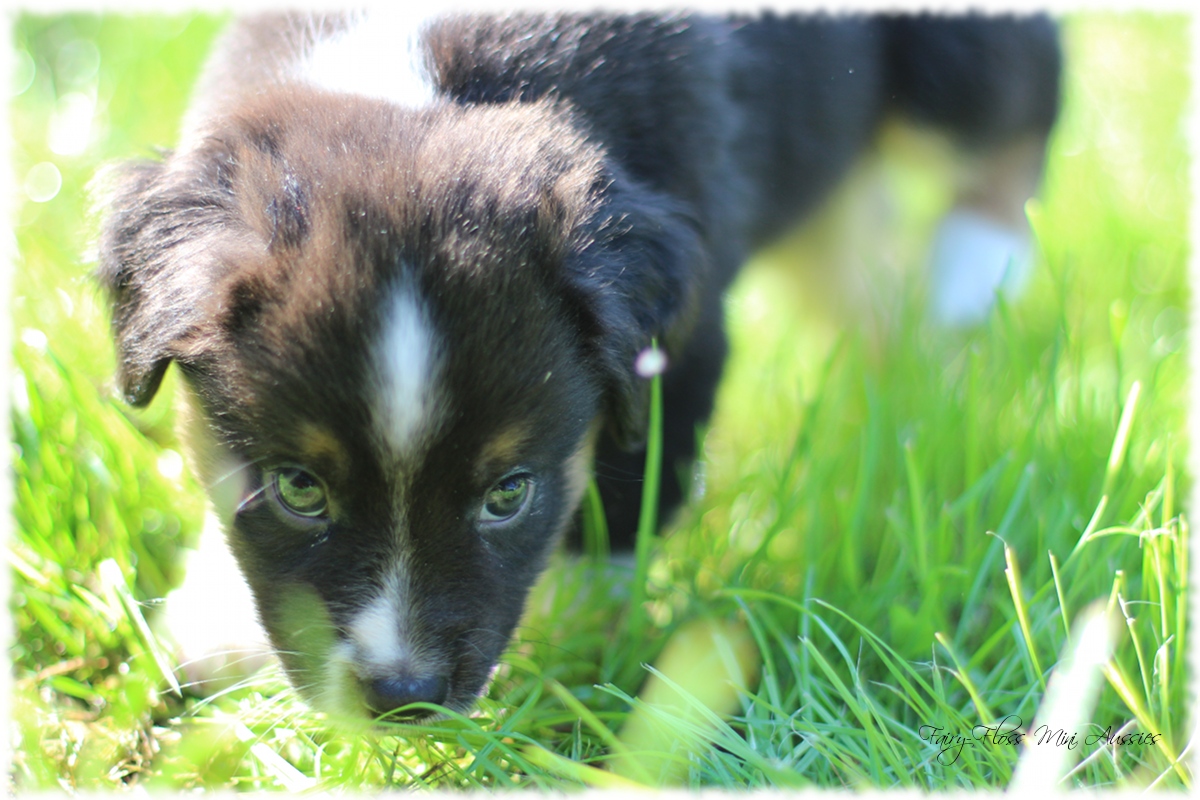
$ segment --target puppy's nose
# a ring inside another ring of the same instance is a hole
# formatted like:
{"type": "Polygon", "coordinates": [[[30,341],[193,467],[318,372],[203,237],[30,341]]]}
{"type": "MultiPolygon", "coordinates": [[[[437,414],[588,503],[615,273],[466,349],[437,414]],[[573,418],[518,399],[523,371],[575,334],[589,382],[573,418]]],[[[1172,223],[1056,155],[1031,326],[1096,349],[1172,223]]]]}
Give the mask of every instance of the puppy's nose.
{"type": "MultiPolygon", "coordinates": [[[[384,714],[412,703],[421,702],[436,704],[441,704],[445,701],[447,693],[447,682],[446,677],[436,675],[424,677],[397,676],[372,680],[366,684],[366,703],[376,714],[384,714]]],[[[413,717],[428,714],[425,710],[416,709],[399,715],[413,717]]]]}

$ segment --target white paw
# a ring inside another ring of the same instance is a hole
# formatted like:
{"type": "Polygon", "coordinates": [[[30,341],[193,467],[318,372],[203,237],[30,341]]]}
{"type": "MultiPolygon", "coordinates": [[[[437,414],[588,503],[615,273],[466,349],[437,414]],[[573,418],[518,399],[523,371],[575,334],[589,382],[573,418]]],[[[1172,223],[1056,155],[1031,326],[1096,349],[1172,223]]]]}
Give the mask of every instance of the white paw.
{"type": "Polygon", "coordinates": [[[982,322],[992,308],[998,293],[1014,299],[1023,291],[1032,270],[1032,250],[1028,232],[999,222],[974,211],[956,208],[944,218],[939,227],[933,245],[931,259],[930,314],[935,321],[946,326],[966,326],[982,322]]]}
{"type": "Polygon", "coordinates": [[[259,624],[251,593],[225,543],[217,521],[209,515],[197,549],[188,554],[184,584],[167,596],[162,621],[166,629],[166,638],[173,643],[188,687],[206,694],[214,693],[242,681],[260,669],[271,657],[271,649],[265,633],[259,624]]]}

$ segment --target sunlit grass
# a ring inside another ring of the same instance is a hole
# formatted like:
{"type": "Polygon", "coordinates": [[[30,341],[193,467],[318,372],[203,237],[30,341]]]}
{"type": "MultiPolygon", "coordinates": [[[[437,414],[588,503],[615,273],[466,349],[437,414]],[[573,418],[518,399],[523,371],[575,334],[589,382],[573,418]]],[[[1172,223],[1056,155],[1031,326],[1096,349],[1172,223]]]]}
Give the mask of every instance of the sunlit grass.
{"type": "MultiPolygon", "coordinates": [[[[209,17],[23,17],[16,43],[34,69],[12,106],[17,187],[40,198],[48,163],[62,176],[56,196],[17,206],[19,261],[12,305],[16,370],[12,388],[16,534],[8,549],[13,577],[14,787],[325,789],[390,786],[565,788],[681,783],[692,786],[1004,787],[1012,779],[1022,748],[974,742],[952,758],[929,732],[965,735],[1014,715],[1029,726],[1083,611],[1099,601],[1122,629],[1079,737],[1154,732],[1156,744],[1112,746],[1102,737],[1075,751],[1067,766],[1072,787],[1188,787],[1193,776],[1177,759],[1190,747],[1194,719],[1187,695],[1188,455],[1185,420],[1188,183],[1182,115],[1188,92],[1187,22],[1183,17],[1086,15],[1069,22],[1067,106],[1053,145],[1044,192],[1029,208],[1043,257],[1031,291],[976,330],[949,334],[923,322],[919,268],[883,266],[849,322],[815,310],[833,302],[800,295],[784,264],[757,264],[728,302],[734,354],[705,445],[704,491],[634,569],[591,558],[558,558],[539,587],[488,697],[468,716],[368,733],[340,728],[306,710],[278,673],[270,670],[213,699],[175,693],[161,672],[166,654],[146,629],[163,594],[179,581],[178,555],[202,524],[202,492],[180,468],[167,391],[145,412],[133,413],[113,398],[106,317],[81,257],[89,233],[84,186],[100,164],[172,143],[190,80],[218,24],[209,17]],[[716,715],[708,663],[735,682],[733,710],[716,715]],[[95,109],[85,138],[64,127],[83,102],[95,109]],[[661,667],[658,687],[642,697],[645,663],[661,667]]],[[[896,193],[913,201],[915,238],[936,212],[940,197],[901,167],[884,166],[896,193]]]]}

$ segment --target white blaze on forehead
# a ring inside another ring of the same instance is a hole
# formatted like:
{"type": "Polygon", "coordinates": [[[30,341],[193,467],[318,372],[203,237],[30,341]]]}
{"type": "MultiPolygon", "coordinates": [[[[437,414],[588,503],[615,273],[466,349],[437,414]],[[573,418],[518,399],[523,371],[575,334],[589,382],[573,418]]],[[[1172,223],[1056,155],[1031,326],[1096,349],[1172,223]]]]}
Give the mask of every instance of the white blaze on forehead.
{"type": "Polygon", "coordinates": [[[433,328],[414,288],[409,283],[400,283],[384,301],[381,334],[375,355],[378,397],[376,406],[375,423],[384,442],[398,459],[412,456],[435,423],[436,379],[438,364],[438,348],[433,328]]]}
{"type": "Polygon", "coordinates": [[[431,19],[427,13],[399,7],[379,8],[355,14],[346,29],[316,42],[298,65],[299,78],[326,90],[383,99],[408,108],[420,108],[435,102],[436,90],[429,68],[427,52],[420,39],[421,30],[431,19]]]}

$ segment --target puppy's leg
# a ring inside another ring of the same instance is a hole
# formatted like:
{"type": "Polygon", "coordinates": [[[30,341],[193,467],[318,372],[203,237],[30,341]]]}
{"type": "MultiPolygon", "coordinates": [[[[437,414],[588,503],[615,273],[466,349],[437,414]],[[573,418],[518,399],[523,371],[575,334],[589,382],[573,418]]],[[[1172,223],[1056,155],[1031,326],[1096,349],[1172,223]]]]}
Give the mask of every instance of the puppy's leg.
{"type": "Polygon", "coordinates": [[[948,326],[970,325],[982,321],[990,309],[997,293],[1017,298],[1030,278],[1033,257],[1031,235],[1024,211],[1025,202],[1036,193],[1040,178],[1045,142],[1033,137],[968,160],[955,204],[939,225],[931,252],[930,314],[935,321],[948,326]]]}
{"type": "Polygon", "coordinates": [[[971,324],[984,318],[998,291],[1019,292],[1028,275],[1031,247],[1023,203],[1035,193],[1041,176],[1046,141],[1057,112],[1061,61],[1055,24],[1045,17],[1009,18],[979,17],[941,18],[925,16],[890,18],[885,23],[889,71],[889,94],[904,115],[948,132],[967,155],[968,168],[960,182],[957,202],[939,229],[933,250],[931,312],[935,319],[949,325],[971,324]]]}
{"type": "Polygon", "coordinates": [[[206,694],[217,691],[247,677],[265,664],[271,653],[267,638],[259,623],[251,594],[224,539],[220,523],[215,514],[209,512],[197,549],[187,555],[185,582],[166,597],[163,622],[168,638],[173,644],[188,687],[206,694]]]}

